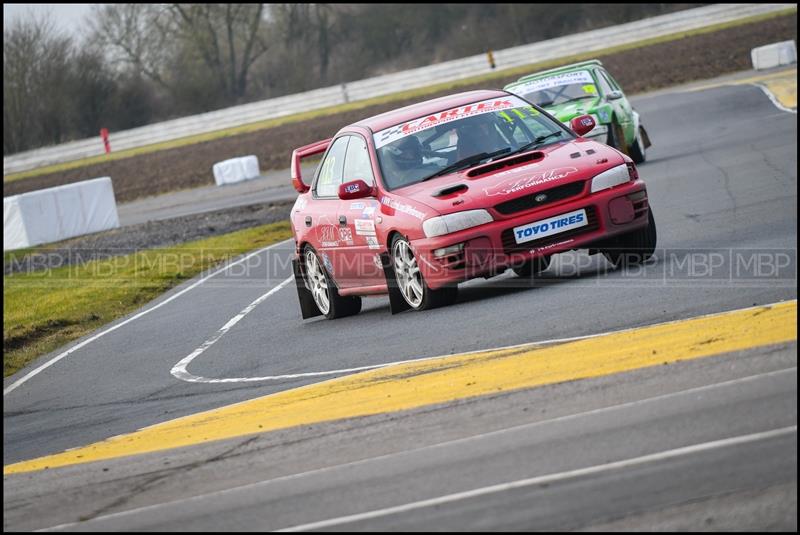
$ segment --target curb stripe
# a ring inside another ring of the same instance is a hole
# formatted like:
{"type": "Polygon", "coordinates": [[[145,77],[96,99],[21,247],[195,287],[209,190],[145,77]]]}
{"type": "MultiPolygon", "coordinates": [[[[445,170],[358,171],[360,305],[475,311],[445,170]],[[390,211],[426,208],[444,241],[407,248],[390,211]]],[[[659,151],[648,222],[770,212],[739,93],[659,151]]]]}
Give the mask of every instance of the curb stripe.
{"type": "Polygon", "coordinates": [[[26,472],[162,450],[322,422],[410,409],[456,400],[574,380],[604,376],[646,367],[705,357],[762,346],[791,342],[797,339],[797,301],[793,301],[661,324],[545,347],[534,345],[466,354],[398,365],[313,384],[167,422],[62,453],[4,466],[4,474],[26,472]]]}

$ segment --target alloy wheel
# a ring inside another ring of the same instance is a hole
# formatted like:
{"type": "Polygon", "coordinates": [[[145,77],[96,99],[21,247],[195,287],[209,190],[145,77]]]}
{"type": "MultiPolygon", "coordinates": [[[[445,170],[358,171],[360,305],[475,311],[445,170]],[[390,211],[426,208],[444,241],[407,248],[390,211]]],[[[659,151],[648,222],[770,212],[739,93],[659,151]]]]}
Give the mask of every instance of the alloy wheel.
{"type": "Polygon", "coordinates": [[[328,314],[330,307],[330,298],[327,280],[325,273],[314,251],[308,249],[305,254],[306,262],[306,275],[310,290],[317,306],[323,314],[328,314]]]}
{"type": "Polygon", "coordinates": [[[419,308],[423,300],[423,280],[416,259],[410,246],[405,240],[401,240],[396,241],[393,247],[393,255],[395,275],[401,292],[405,300],[414,308],[419,308]]]}

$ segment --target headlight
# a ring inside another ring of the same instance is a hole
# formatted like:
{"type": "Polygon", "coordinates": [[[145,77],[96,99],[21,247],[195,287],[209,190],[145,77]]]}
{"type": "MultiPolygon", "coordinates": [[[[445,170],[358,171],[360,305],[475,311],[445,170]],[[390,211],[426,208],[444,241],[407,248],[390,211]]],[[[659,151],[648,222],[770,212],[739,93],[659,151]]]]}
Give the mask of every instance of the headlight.
{"type": "Polygon", "coordinates": [[[471,210],[435,217],[428,219],[423,222],[423,230],[427,238],[431,238],[455,232],[487,223],[493,221],[492,216],[485,210],[481,209],[479,210],[471,210]]]}
{"type": "Polygon", "coordinates": [[[633,179],[626,164],[622,164],[597,175],[592,179],[591,190],[592,193],[606,189],[621,184],[628,182],[633,179]]]}

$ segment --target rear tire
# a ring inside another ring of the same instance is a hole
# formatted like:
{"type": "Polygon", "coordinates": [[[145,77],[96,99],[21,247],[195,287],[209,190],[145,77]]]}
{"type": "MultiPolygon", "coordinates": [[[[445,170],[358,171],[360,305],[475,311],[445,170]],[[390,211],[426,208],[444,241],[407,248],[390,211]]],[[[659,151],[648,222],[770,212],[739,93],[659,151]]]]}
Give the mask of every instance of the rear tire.
{"type": "Polygon", "coordinates": [[[456,301],[458,294],[457,285],[449,285],[436,290],[431,290],[425,282],[414,254],[408,241],[400,235],[395,235],[392,241],[390,250],[395,276],[395,281],[406,303],[414,310],[423,310],[450,305],[456,301]]]}
{"type": "Polygon", "coordinates": [[[311,246],[306,246],[304,253],[306,284],[314,299],[316,306],[327,319],[334,319],[354,315],[360,312],[362,304],[360,297],[340,296],[331,276],[315,251],[311,246]]]}
{"type": "Polygon", "coordinates": [[[657,237],[656,225],[653,216],[652,209],[649,209],[648,219],[649,223],[647,227],[634,231],[619,238],[615,242],[614,247],[602,251],[607,260],[615,267],[623,267],[629,265],[638,265],[644,263],[652,257],[656,249],[657,237]]]}

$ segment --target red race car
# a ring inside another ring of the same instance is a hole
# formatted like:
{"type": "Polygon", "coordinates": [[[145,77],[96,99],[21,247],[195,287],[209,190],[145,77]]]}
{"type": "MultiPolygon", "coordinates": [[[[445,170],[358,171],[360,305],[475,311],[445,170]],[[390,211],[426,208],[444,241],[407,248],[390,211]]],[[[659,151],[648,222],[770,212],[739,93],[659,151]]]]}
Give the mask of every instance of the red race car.
{"type": "Polygon", "coordinates": [[[570,130],[542,109],[505,91],[473,91],[419,103],[360,121],[340,130],[335,137],[296,149],[292,156],[292,183],[300,194],[290,214],[297,248],[293,266],[303,319],[323,314],[330,319],[359,313],[363,296],[389,293],[392,314],[408,308],[420,310],[451,303],[457,298],[457,283],[473,278],[494,276],[511,267],[519,276],[530,277],[547,268],[552,254],[580,248],[603,253],[611,263],[642,262],[652,256],[656,245],[656,230],[645,187],[631,158],[601,143],[580,137],[595,126],[591,115],[573,118],[570,130]],[[301,174],[301,160],[325,152],[311,182],[306,185],[301,174]]]}

